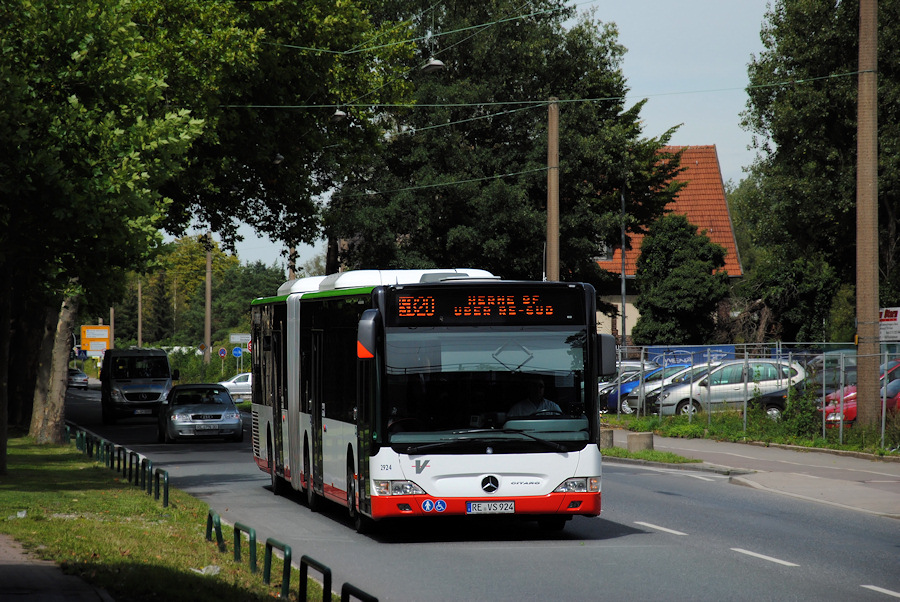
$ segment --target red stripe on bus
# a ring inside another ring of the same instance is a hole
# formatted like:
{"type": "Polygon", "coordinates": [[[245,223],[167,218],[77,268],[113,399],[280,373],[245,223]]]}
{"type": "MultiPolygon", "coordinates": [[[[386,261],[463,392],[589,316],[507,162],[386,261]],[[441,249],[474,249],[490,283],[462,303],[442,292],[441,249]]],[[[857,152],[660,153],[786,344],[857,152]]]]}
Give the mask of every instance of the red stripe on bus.
{"type": "Polygon", "coordinates": [[[601,511],[601,492],[590,494],[555,493],[546,496],[524,497],[492,497],[440,498],[424,495],[394,496],[375,496],[371,497],[372,507],[372,517],[376,519],[392,517],[409,516],[466,515],[466,502],[474,502],[515,501],[515,515],[577,515],[598,516],[601,511]],[[443,501],[447,506],[443,512],[422,510],[425,500],[432,502],[429,507],[434,508],[434,502],[443,501]]]}

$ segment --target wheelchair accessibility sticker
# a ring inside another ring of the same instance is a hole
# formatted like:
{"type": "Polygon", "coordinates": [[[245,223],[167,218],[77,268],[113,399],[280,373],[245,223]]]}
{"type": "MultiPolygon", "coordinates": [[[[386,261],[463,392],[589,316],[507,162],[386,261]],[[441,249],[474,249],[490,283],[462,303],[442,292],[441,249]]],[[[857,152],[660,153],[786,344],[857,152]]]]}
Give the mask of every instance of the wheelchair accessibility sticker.
{"type": "Polygon", "coordinates": [[[430,512],[433,510],[437,512],[444,512],[448,506],[444,500],[439,500],[433,501],[429,499],[422,502],[421,508],[425,512],[430,512]]]}

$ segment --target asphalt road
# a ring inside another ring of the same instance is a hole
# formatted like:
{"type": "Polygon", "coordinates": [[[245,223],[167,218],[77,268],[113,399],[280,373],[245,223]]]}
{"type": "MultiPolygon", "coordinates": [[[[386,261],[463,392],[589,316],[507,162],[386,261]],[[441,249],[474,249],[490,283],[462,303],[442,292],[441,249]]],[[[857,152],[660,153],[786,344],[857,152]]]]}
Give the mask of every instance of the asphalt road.
{"type": "Polygon", "coordinates": [[[606,461],[604,468],[602,517],[573,519],[561,533],[546,533],[532,524],[461,518],[384,523],[374,535],[357,535],[341,507],[327,503],[324,512],[312,513],[295,497],[275,497],[269,489],[269,479],[251,460],[249,431],[243,443],[204,442],[172,445],[156,444],[154,422],[149,419],[129,419],[108,427],[101,424],[97,392],[72,392],[67,401],[67,419],[147,456],[169,472],[171,484],[207,502],[228,523],[241,522],[255,528],[260,542],[271,536],[291,546],[295,563],[304,553],[332,568],[336,591],[345,580],[382,600],[556,599],[663,600],[886,600],[900,589],[900,521],[730,484],[725,476],[698,471],[661,469],[606,461]]]}

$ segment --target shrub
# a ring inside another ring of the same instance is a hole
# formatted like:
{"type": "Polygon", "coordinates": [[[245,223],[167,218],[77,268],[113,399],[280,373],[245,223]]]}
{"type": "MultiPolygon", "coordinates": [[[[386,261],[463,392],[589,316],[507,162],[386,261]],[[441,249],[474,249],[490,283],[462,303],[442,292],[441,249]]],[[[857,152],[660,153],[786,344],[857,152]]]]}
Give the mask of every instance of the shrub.
{"type": "Polygon", "coordinates": [[[798,437],[805,438],[815,437],[821,432],[822,416],[818,410],[819,406],[819,400],[814,392],[807,391],[801,396],[790,395],[788,399],[788,404],[783,414],[782,420],[784,431],[798,437]]]}

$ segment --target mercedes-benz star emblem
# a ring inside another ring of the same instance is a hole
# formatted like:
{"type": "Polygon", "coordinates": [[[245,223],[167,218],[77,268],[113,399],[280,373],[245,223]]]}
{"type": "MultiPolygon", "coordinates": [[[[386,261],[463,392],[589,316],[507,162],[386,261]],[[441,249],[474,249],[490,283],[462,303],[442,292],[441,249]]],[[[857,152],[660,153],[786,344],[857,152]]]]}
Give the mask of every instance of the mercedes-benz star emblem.
{"type": "Polygon", "coordinates": [[[481,485],[482,489],[487,493],[493,493],[498,489],[499,485],[499,480],[494,475],[490,475],[483,478],[481,485]]]}

